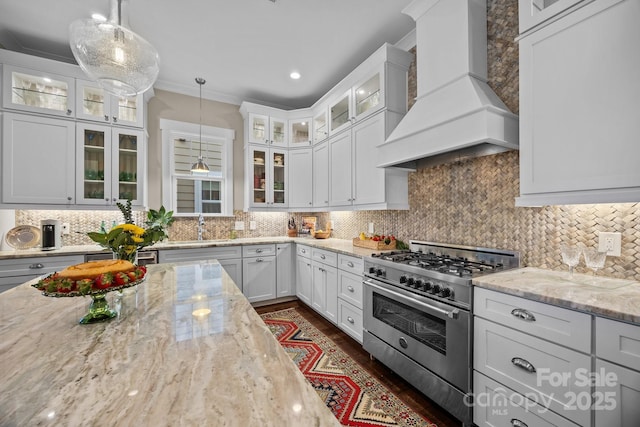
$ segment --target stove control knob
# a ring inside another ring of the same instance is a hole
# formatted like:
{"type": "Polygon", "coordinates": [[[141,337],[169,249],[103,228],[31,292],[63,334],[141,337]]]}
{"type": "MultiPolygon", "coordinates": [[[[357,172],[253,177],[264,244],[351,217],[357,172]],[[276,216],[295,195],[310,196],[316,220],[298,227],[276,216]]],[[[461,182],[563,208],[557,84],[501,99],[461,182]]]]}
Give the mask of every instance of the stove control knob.
{"type": "Polygon", "coordinates": [[[418,289],[422,289],[423,285],[423,280],[419,279],[418,278],[415,282],[415,288],[418,289]]]}
{"type": "Polygon", "coordinates": [[[434,284],[431,291],[432,293],[437,294],[439,293],[441,289],[440,285],[436,284],[434,284]]]}
{"type": "Polygon", "coordinates": [[[449,297],[452,293],[450,288],[444,287],[446,288],[443,288],[440,294],[443,297],[449,297]]]}
{"type": "Polygon", "coordinates": [[[377,270],[376,268],[375,275],[379,277],[381,276],[385,276],[385,271],[379,268],[377,270]]]}
{"type": "Polygon", "coordinates": [[[371,274],[375,274],[376,270],[376,268],[374,267],[369,267],[369,273],[371,274]]]}
{"type": "Polygon", "coordinates": [[[405,275],[401,275],[403,276],[400,276],[399,280],[401,284],[407,282],[407,276],[405,275]]]}
{"type": "Polygon", "coordinates": [[[412,287],[413,287],[415,283],[415,279],[411,277],[409,279],[408,277],[407,284],[412,287]]]}
{"type": "Polygon", "coordinates": [[[426,282],[424,285],[424,290],[426,291],[430,291],[432,287],[432,283],[430,282],[426,282]]]}

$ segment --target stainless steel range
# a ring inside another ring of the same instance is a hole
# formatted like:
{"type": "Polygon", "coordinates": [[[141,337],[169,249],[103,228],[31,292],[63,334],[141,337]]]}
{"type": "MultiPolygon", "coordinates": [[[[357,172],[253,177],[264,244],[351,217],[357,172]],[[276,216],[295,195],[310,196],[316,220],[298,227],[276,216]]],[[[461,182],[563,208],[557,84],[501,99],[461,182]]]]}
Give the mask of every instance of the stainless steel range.
{"type": "Polygon", "coordinates": [[[472,340],[471,309],[472,296],[471,279],[481,275],[518,267],[520,262],[518,252],[418,241],[410,241],[409,250],[380,253],[365,257],[364,290],[364,348],[373,356],[392,369],[466,425],[472,425],[471,407],[464,404],[464,395],[471,391],[472,340]]]}

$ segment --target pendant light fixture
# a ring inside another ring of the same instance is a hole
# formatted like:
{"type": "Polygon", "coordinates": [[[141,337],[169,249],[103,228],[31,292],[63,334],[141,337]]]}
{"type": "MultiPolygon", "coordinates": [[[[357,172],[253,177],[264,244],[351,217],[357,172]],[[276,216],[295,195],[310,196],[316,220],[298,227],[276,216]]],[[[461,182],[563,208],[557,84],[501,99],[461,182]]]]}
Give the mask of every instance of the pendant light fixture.
{"type": "Polygon", "coordinates": [[[110,0],[110,15],[107,21],[96,19],[82,19],[72,22],[69,28],[70,45],[73,55],[80,66],[91,79],[96,81],[105,91],[120,96],[132,96],[145,92],[153,85],[159,75],[159,57],[157,51],[151,44],[128,28],[128,17],[127,12],[128,0],[110,0]]]}
{"type": "Polygon", "coordinates": [[[202,137],[202,87],[206,82],[206,80],[200,77],[195,78],[196,83],[200,86],[200,131],[199,148],[200,146],[199,155],[197,162],[192,165],[191,170],[192,173],[205,173],[209,172],[209,168],[207,164],[203,161],[202,152],[202,144],[203,146],[202,137]]]}

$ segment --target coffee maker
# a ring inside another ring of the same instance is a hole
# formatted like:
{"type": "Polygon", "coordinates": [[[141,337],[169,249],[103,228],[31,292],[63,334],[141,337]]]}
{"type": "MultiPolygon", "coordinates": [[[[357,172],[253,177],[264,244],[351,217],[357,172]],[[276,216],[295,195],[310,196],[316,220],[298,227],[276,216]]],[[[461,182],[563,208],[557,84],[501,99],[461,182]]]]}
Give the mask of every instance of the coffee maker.
{"type": "Polygon", "coordinates": [[[45,251],[50,250],[59,249],[61,246],[61,224],[59,220],[50,219],[41,220],[41,233],[42,237],[41,246],[41,250],[45,251]]]}

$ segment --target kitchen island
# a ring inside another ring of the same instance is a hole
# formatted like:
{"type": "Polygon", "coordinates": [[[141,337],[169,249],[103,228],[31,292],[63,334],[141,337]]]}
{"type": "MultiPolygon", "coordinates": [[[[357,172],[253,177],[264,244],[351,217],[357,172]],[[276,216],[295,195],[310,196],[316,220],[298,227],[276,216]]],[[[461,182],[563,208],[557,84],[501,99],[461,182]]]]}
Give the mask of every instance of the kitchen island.
{"type": "Polygon", "coordinates": [[[125,290],[121,298],[112,292],[106,297],[119,316],[107,322],[81,326],[77,321],[87,312],[90,297],[48,298],[30,286],[32,281],[0,294],[0,426],[56,425],[93,426],[134,425],[299,426],[324,426],[339,425],[336,419],[278,343],[244,296],[216,261],[206,262],[151,265],[143,284],[125,290]]]}

